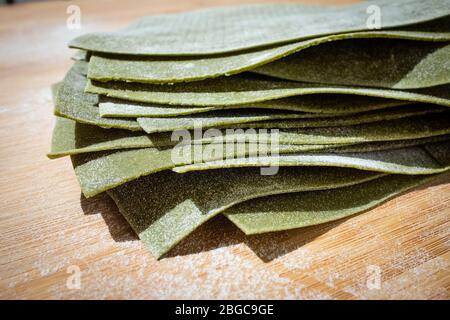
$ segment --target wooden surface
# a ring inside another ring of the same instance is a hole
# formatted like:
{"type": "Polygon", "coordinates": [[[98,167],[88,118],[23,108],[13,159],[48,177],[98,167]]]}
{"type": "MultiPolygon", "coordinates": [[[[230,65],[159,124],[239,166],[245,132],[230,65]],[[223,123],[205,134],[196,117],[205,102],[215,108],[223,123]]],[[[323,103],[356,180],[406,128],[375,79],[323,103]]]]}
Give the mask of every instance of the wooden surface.
{"type": "Polygon", "coordinates": [[[136,238],[108,197],[102,196],[87,200],[80,196],[80,190],[68,158],[50,161],[46,158],[53,122],[50,85],[62,78],[71,64],[66,43],[76,35],[90,31],[113,30],[124,26],[139,15],[178,11],[242,1],[80,1],[82,29],[74,31],[66,28],[68,1],[25,4],[0,8],[0,298],[217,298],[369,299],[380,298],[449,299],[449,240],[450,184],[442,184],[411,192],[366,213],[333,223],[305,229],[247,238],[223,218],[213,220],[176,248],[168,258],[157,262],[136,238]],[[81,274],[80,290],[66,286],[71,266],[79,267],[81,274]],[[378,276],[381,281],[379,288],[372,278],[378,276]]]}

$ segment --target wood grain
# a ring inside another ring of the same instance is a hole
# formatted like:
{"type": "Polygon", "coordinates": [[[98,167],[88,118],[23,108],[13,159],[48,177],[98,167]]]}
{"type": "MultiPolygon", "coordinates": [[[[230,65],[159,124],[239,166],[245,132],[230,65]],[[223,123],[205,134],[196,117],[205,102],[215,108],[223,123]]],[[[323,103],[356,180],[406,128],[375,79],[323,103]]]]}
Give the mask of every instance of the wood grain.
{"type": "Polygon", "coordinates": [[[120,215],[111,200],[104,195],[88,200],[82,197],[69,159],[49,160],[44,156],[48,150],[53,123],[50,85],[62,78],[71,64],[66,43],[75,36],[89,31],[112,30],[124,26],[137,16],[243,2],[239,0],[203,1],[86,1],[56,1],[0,7],[0,236],[0,298],[40,299],[61,298],[156,298],[207,298],[380,299],[450,299],[449,248],[450,183],[442,183],[408,193],[366,213],[333,223],[304,229],[259,236],[245,237],[224,218],[214,219],[192,235],[163,260],[157,262],[141,244],[120,215]],[[74,3],[80,6],[82,15],[82,29],[74,31],[66,28],[66,7],[74,3]],[[81,289],[70,289],[67,285],[69,266],[79,266],[81,273],[81,289]],[[379,288],[371,282],[378,271],[381,279],[379,288]]]}

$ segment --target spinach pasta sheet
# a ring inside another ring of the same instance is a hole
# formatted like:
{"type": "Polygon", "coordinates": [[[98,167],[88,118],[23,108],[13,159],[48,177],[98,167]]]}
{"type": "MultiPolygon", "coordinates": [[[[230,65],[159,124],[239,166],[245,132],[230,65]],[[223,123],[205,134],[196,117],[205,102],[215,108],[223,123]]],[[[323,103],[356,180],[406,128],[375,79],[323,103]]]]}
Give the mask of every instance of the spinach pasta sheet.
{"type": "Polygon", "coordinates": [[[214,170],[203,172],[193,172],[180,176],[166,171],[141,178],[123,185],[108,192],[139,237],[158,259],[202,224],[219,213],[223,213],[240,228],[248,234],[282,230],[328,222],[371,208],[401,192],[435,179],[437,175],[425,176],[388,175],[351,169],[310,167],[301,169],[288,167],[282,169],[277,175],[264,177],[255,169],[246,170],[240,169],[214,170]],[[175,188],[179,188],[179,193],[172,192],[175,188]],[[166,199],[162,202],[158,200],[162,197],[166,199]]]}
{"type": "Polygon", "coordinates": [[[441,174],[429,176],[416,176],[390,175],[356,185],[330,190],[292,193],[266,197],[253,201],[248,201],[232,207],[223,212],[226,216],[247,235],[292,229],[324,223],[339,219],[368,210],[404,192],[424,184],[437,180],[449,181],[450,176],[447,172],[441,174]]]}
{"type": "Polygon", "coordinates": [[[110,97],[142,102],[175,105],[208,106],[239,105],[302,95],[340,94],[366,96],[380,98],[393,99],[413,102],[430,103],[450,107],[450,86],[446,84],[426,88],[402,90],[362,87],[304,83],[275,79],[255,74],[243,73],[237,75],[193,82],[169,85],[133,83],[116,81],[104,82],[88,80],[85,90],[90,93],[98,94],[110,97]]]}
{"type": "MultiPolygon", "coordinates": [[[[130,117],[130,107],[132,116],[148,116],[159,117],[178,116],[200,112],[227,112],[224,108],[233,108],[228,112],[232,115],[242,110],[252,110],[255,118],[268,119],[272,113],[275,118],[280,116],[283,112],[291,117],[332,117],[336,115],[359,113],[374,110],[405,106],[411,104],[408,102],[361,96],[352,97],[343,95],[325,97],[316,95],[296,97],[251,104],[221,107],[183,107],[163,105],[143,105],[137,102],[119,102],[115,100],[108,102],[100,102],[107,100],[95,94],[85,93],[86,78],[77,71],[79,64],[75,64],[65,77],[56,96],[55,107],[55,115],[71,119],[81,123],[91,124],[106,128],[116,128],[137,131],[143,130],[136,120],[130,117]],[[120,112],[125,112],[124,118],[115,118],[104,117],[101,110],[106,107],[113,108],[120,117],[120,112]],[[260,115],[256,115],[259,110],[260,115]]],[[[430,105],[430,110],[434,109],[430,105]]]]}
{"type": "Polygon", "coordinates": [[[399,149],[353,153],[336,153],[318,152],[312,153],[304,152],[300,153],[290,152],[278,156],[252,157],[250,148],[236,155],[236,149],[229,151],[218,148],[214,145],[200,146],[200,149],[190,146],[178,149],[175,158],[172,148],[163,149],[151,148],[80,154],[72,156],[73,166],[83,192],[87,197],[92,196],[143,176],[170,169],[179,173],[194,171],[240,167],[266,167],[270,170],[285,166],[306,167],[312,166],[335,167],[347,167],[370,171],[412,175],[423,175],[437,173],[447,170],[448,166],[442,164],[449,156],[450,141],[442,141],[416,146],[412,146],[399,149]]]}
{"type": "MultiPolygon", "coordinates": [[[[419,88],[446,83],[448,66],[445,58],[448,54],[450,37],[450,18],[440,19],[441,30],[447,32],[432,32],[399,30],[369,31],[326,36],[254,51],[245,51],[227,55],[192,57],[155,57],[129,56],[93,53],[90,59],[87,75],[90,79],[101,81],[121,81],[151,83],[172,83],[194,81],[251,71],[285,79],[308,82],[400,88],[419,88]],[[436,69],[432,66],[442,64],[444,68],[436,69]]],[[[426,25],[416,29],[427,29],[426,25]]]]}
{"type": "Polygon", "coordinates": [[[168,117],[194,115],[217,110],[230,109],[259,109],[263,110],[268,109],[309,113],[313,113],[317,116],[332,117],[338,115],[353,114],[395,107],[399,107],[413,104],[413,102],[364,96],[354,96],[334,94],[329,94],[325,95],[305,95],[266,101],[255,103],[250,103],[239,105],[196,107],[192,106],[182,106],[137,102],[105,97],[101,97],[98,105],[100,116],[108,118],[123,117],[127,118],[148,117],[168,117]]]}
{"type": "Polygon", "coordinates": [[[306,113],[265,112],[255,111],[238,111],[212,112],[203,114],[199,116],[189,116],[166,118],[157,118],[151,117],[137,118],[138,123],[147,133],[164,132],[179,130],[191,130],[200,127],[204,129],[209,128],[238,128],[242,127],[253,128],[302,128],[319,127],[342,126],[376,122],[381,121],[408,118],[414,123],[415,119],[409,117],[435,113],[450,113],[450,110],[444,107],[437,107],[426,105],[413,105],[399,108],[382,110],[381,111],[361,113],[355,115],[324,117],[321,115],[306,113]]]}
{"type": "Polygon", "coordinates": [[[80,48],[90,51],[134,55],[204,55],[230,52],[334,34],[362,31],[379,27],[383,29],[405,26],[433,20],[450,15],[450,2],[446,0],[434,0],[426,1],[412,0],[398,1],[378,0],[369,2],[383,13],[380,25],[371,26],[368,13],[368,4],[364,2],[345,6],[310,6],[295,4],[270,4],[239,6],[201,10],[183,13],[144,17],[124,30],[116,32],[86,34],[72,40],[69,45],[74,48],[80,48]]]}
{"type": "Polygon", "coordinates": [[[85,93],[84,89],[86,85],[86,79],[79,70],[85,66],[85,62],[76,62],[66,75],[59,88],[55,98],[55,104],[54,113],[56,116],[63,117],[74,120],[81,123],[97,125],[104,128],[117,128],[137,131],[142,130],[136,120],[132,119],[108,119],[100,117],[98,110],[99,96],[95,94],[85,93]]]}
{"type": "Polygon", "coordinates": [[[276,175],[263,177],[257,169],[242,169],[214,170],[202,172],[194,172],[181,175],[168,171],[150,175],[128,183],[107,192],[114,200],[122,213],[141,239],[156,257],[160,257],[203,223],[219,213],[236,204],[245,200],[258,198],[266,195],[299,191],[332,189],[364,182],[383,176],[383,174],[350,169],[324,168],[313,167],[304,169],[294,168],[284,168],[276,175]],[[159,200],[164,197],[164,201],[159,200]]]}
{"type": "MultiPolygon", "coordinates": [[[[129,131],[117,129],[104,129],[96,126],[79,123],[69,119],[57,117],[55,126],[53,132],[51,147],[48,157],[53,158],[83,153],[140,148],[156,148],[173,147],[179,143],[179,141],[174,141],[170,135],[165,133],[148,135],[143,133],[129,131]]],[[[356,143],[328,144],[303,144],[289,145],[283,144],[279,145],[278,153],[287,153],[307,151],[311,152],[321,150],[330,150],[334,152],[360,152],[393,149],[402,147],[418,145],[430,142],[450,140],[450,135],[439,135],[416,139],[356,143]]],[[[192,144],[203,143],[214,143],[214,141],[204,138],[190,141],[192,144]]],[[[252,143],[249,141],[236,139],[234,142],[236,146],[240,143],[247,144],[252,143]]]]}
{"type": "Polygon", "coordinates": [[[222,168],[245,167],[250,167],[255,166],[259,167],[270,166],[274,167],[283,166],[326,166],[349,167],[360,169],[390,173],[415,175],[439,173],[449,169],[448,160],[450,157],[450,141],[444,141],[419,146],[390,150],[378,151],[362,153],[345,153],[341,154],[329,153],[318,153],[310,154],[306,153],[271,156],[250,157],[246,157],[231,159],[225,159],[177,166],[171,170],[181,173],[199,170],[206,170],[222,168]]]}

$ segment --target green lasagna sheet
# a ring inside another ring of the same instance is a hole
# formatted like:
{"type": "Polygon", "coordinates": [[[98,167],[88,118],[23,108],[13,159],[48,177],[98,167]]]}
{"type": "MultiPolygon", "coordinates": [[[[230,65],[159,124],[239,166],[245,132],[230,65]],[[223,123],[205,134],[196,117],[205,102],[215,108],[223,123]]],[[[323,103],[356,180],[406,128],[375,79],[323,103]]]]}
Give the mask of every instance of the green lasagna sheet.
{"type": "Polygon", "coordinates": [[[150,104],[106,98],[102,98],[103,102],[99,102],[99,113],[101,117],[112,118],[121,117],[126,118],[149,117],[173,117],[191,115],[201,115],[206,112],[224,110],[254,109],[263,111],[267,109],[280,110],[299,112],[310,113],[309,117],[333,117],[337,115],[354,114],[375,110],[380,110],[388,108],[414,104],[409,102],[360,96],[353,97],[337,95],[318,96],[303,96],[274,100],[258,103],[232,106],[190,107],[150,104]]]}
{"type": "MultiPolygon", "coordinates": [[[[173,153],[172,148],[164,149],[150,148],[125,150],[113,152],[102,152],[72,155],[72,162],[82,190],[86,197],[92,196],[143,176],[170,169],[183,173],[191,171],[236,167],[271,166],[270,170],[282,166],[321,166],[346,167],[387,173],[416,174],[431,174],[444,171],[448,168],[440,163],[438,159],[450,156],[450,143],[446,141],[422,146],[390,150],[359,153],[293,153],[288,155],[282,154],[275,158],[271,157],[246,157],[252,151],[250,147],[237,155],[237,149],[229,150],[212,145],[206,146],[186,146],[173,153]]],[[[275,155],[271,149],[269,155],[275,155]]]]}
{"type": "MultiPolygon", "coordinates": [[[[129,56],[94,53],[89,62],[88,78],[100,81],[124,81],[150,83],[171,83],[195,81],[240,73],[246,71],[253,71],[285,79],[309,82],[401,88],[416,88],[437,85],[448,82],[448,76],[444,69],[428,68],[438,64],[445,64],[449,49],[447,43],[434,43],[434,41],[450,41],[450,32],[431,32],[386,30],[332,35],[255,51],[248,51],[227,55],[195,57],[155,57],[129,56]],[[334,72],[329,69],[346,71],[344,73],[334,72]]],[[[448,18],[442,21],[442,30],[450,31],[448,18]]]]}
{"type": "MultiPolygon", "coordinates": [[[[64,156],[86,153],[117,150],[143,148],[150,148],[165,149],[177,145],[180,141],[171,139],[171,135],[166,133],[149,135],[142,133],[116,129],[103,129],[99,127],[75,122],[69,119],[57,117],[52,138],[51,150],[47,156],[52,159],[64,156]]],[[[324,144],[316,145],[311,144],[307,145],[282,145],[279,146],[279,153],[285,153],[321,150],[332,147],[350,146],[352,144],[332,144],[328,145],[324,144]]],[[[193,144],[207,144],[215,141],[205,138],[194,139],[190,142],[185,143],[186,145],[193,144]]],[[[248,146],[248,142],[244,141],[241,143],[248,146]]]]}
{"type": "Polygon", "coordinates": [[[90,54],[88,51],[82,50],[77,50],[79,49],[75,50],[71,57],[72,60],[77,61],[88,61],[90,56],[90,54]]]}
{"type": "Polygon", "coordinates": [[[311,167],[311,168],[284,168],[275,176],[262,176],[257,169],[249,169],[213,170],[206,172],[195,172],[181,175],[168,171],[163,172],[144,177],[113,189],[108,192],[139,237],[155,256],[159,258],[195,229],[212,217],[238,203],[249,199],[253,199],[267,195],[291,192],[331,189],[352,185],[379,178],[382,174],[368,172],[351,169],[345,169],[311,167]]]}
{"type": "Polygon", "coordinates": [[[254,201],[248,201],[229,208],[224,213],[233,223],[247,235],[291,229],[315,225],[336,220],[368,210],[406,191],[427,183],[444,178],[449,178],[448,172],[439,175],[425,176],[409,176],[391,175],[352,186],[337,189],[309,192],[291,193],[265,197],[254,201]]]}
{"type": "MultiPolygon", "coordinates": [[[[54,158],[82,153],[117,150],[121,149],[144,148],[152,147],[161,148],[175,145],[178,141],[173,141],[169,135],[165,134],[157,134],[147,135],[142,133],[138,133],[115,129],[103,129],[99,127],[78,123],[69,119],[57,117],[55,126],[53,132],[51,150],[47,157],[54,158]]],[[[391,149],[422,144],[430,142],[450,140],[450,135],[440,135],[426,138],[390,141],[375,142],[352,144],[290,145],[279,145],[279,153],[303,152],[307,151],[312,152],[326,149],[335,152],[360,152],[391,149]]],[[[192,144],[202,141],[193,139],[192,144]]]]}
{"type": "MultiPolygon", "coordinates": [[[[203,128],[226,127],[233,124],[250,123],[262,121],[281,119],[299,119],[314,118],[314,114],[308,113],[290,112],[274,110],[267,111],[265,110],[255,110],[244,109],[240,110],[225,110],[213,111],[199,115],[164,118],[137,118],[139,125],[148,133],[173,131],[185,129],[186,130],[190,130],[200,126],[203,128]]],[[[426,112],[431,110],[425,107],[426,112]]]]}
{"type": "MultiPolygon", "coordinates": [[[[331,95],[309,95],[276,100],[272,100],[254,104],[231,106],[226,107],[241,108],[269,109],[315,113],[319,113],[319,116],[330,117],[334,114],[345,115],[343,114],[359,113],[368,111],[388,108],[399,107],[411,104],[407,102],[361,96],[337,95],[329,94],[331,95]]],[[[99,112],[99,108],[101,111],[102,99],[98,95],[86,93],[83,91],[86,84],[86,78],[76,71],[80,68],[80,63],[76,63],[66,76],[61,86],[63,88],[56,98],[55,109],[55,114],[59,116],[64,117],[83,123],[97,125],[106,128],[116,128],[132,130],[142,130],[136,120],[127,118],[115,119],[102,118],[99,112]],[[100,100],[100,108],[96,107],[100,100]]],[[[108,102],[119,108],[128,107],[146,109],[144,108],[152,109],[152,106],[133,105],[133,102],[127,102],[125,107],[123,103],[117,103],[117,100],[111,100],[115,102],[108,102]]],[[[171,107],[167,105],[159,105],[154,107],[157,113],[167,116],[167,113],[162,110],[166,107],[170,109],[168,113],[176,113],[177,106],[171,107]]],[[[192,107],[186,108],[180,107],[181,113],[190,112],[188,108],[198,109],[202,112],[220,109],[224,107],[204,107],[198,108],[192,107]]],[[[155,113],[154,109],[150,113],[155,113]]],[[[310,115],[303,114],[305,117],[310,115]]]]}
{"type": "Polygon", "coordinates": [[[412,0],[398,1],[379,0],[368,3],[361,3],[344,6],[308,6],[296,4],[268,4],[218,8],[183,13],[144,17],[121,32],[93,33],[80,36],[71,41],[70,47],[83,49],[91,51],[135,55],[192,55],[215,54],[254,48],[334,34],[361,31],[376,27],[368,24],[375,10],[382,12],[381,29],[412,25],[444,17],[450,14],[450,2],[446,0],[434,0],[426,1],[412,0]]]}
{"type": "MultiPolygon", "coordinates": [[[[225,143],[229,142],[244,143],[264,143],[274,137],[273,131],[259,132],[255,130],[231,129],[216,130],[208,135],[204,132],[197,137],[192,131],[180,132],[180,136],[174,136],[170,133],[162,133],[148,134],[117,129],[105,129],[95,126],[79,123],[69,119],[57,118],[53,134],[51,151],[48,156],[53,158],[81,153],[120,149],[147,147],[166,147],[181,143],[188,144],[225,143]]],[[[284,129],[278,131],[278,143],[282,145],[311,145],[311,150],[318,147],[313,145],[323,145],[327,146],[373,142],[391,142],[444,136],[450,132],[449,118],[442,115],[437,114],[426,116],[342,127],[333,127],[298,129],[284,129]]]]}
{"type": "Polygon", "coordinates": [[[315,114],[289,113],[282,112],[278,113],[272,111],[267,113],[256,111],[245,111],[241,110],[234,112],[228,110],[224,112],[212,112],[203,114],[199,116],[190,116],[166,118],[137,118],[138,123],[147,133],[164,132],[179,130],[190,130],[200,127],[204,129],[211,128],[279,128],[279,129],[321,127],[344,126],[407,118],[413,123],[416,118],[412,117],[434,113],[449,113],[448,108],[425,105],[413,105],[398,108],[375,111],[346,116],[324,117],[314,117],[315,114]]]}
{"type": "MultiPolygon", "coordinates": [[[[379,39],[359,39],[342,41],[337,44],[327,43],[284,58],[262,66],[253,70],[261,74],[288,80],[317,83],[355,86],[378,87],[400,89],[411,89],[435,86],[450,83],[450,44],[446,43],[425,43],[414,41],[379,39]]],[[[450,20],[446,22],[450,24],[450,20]]]]}
{"type": "Polygon", "coordinates": [[[100,151],[135,148],[158,147],[173,146],[176,142],[170,140],[170,135],[150,135],[140,132],[135,132],[126,130],[114,129],[104,129],[100,127],[76,122],[65,118],[57,117],[52,137],[51,149],[48,158],[54,158],[81,153],[96,152],[100,151]]]}
{"type": "Polygon", "coordinates": [[[109,118],[124,117],[128,118],[147,117],[174,117],[179,116],[192,115],[222,109],[218,107],[184,107],[150,104],[128,101],[116,99],[102,98],[99,104],[99,115],[104,118],[109,118]]]}
{"type": "Polygon", "coordinates": [[[316,84],[295,82],[279,80],[255,74],[242,73],[237,75],[193,82],[170,85],[149,84],[120,82],[119,81],[103,82],[88,80],[85,90],[88,92],[126,100],[173,105],[210,106],[239,105],[289,97],[301,95],[322,94],[339,94],[356,95],[435,104],[450,107],[450,84],[427,88],[411,90],[403,90],[381,89],[361,87],[348,87],[333,85],[316,84]]]}
{"type": "MultiPolygon", "coordinates": [[[[113,110],[131,110],[132,115],[140,115],[140,111],[145,116],[151,115],[155,117],[158,115],[166,117],[201,112],[221,113],[238,116],[244,109],[255,117],[246,121],[257,119],[266,120],[273,114],[273,118],[282,118],[297,117],[301,118],[318,117],[331,117],[335,114],[359,113],[372,110],[405,106],[411,103],[400,101],[379,99],[367,97],[346,97],[336,96],[322,97],[318,96],[282,99],[246,105],[231,106],[227,107],[235,110],[220,110],[224,107],[173,107],[165,105],[151,106],[145,106],[141,103],[125,102],[103,102],[97,95],[82,92],[86,82],[86,78],[76,72],[75,66],[67,75],[63,83],[63,90],[57,99],[55,107],[55,114],[75,120],[79,122],[93,124],[107,128],[119,128],[133,130],[138,130],[135,119],[107,119],[101,108],[113,108],[113,110]],[[265,109],[273,109],[269,112],[265,109]],[[99,109],[95,106],[99,104],[99,109]]],[[[434,109],[430,105],[430,110],[434,109]]]]}
{"type": "Polygon", "coordinates": [[[263,110],[268,109],[310,113],[314,113],[318,116],[331,117],[338,115],[353,114],[414,104],[412,102],[363,96],[338,95],[328,94],[326,95],[308,95],[271,100],[258,103],[253,103],[240,105],[222,106],[197,107],[187,106],[175,106],[129,101],[104,97],[100,97],[99,110],[100,116],[105,117],[129,117],[133,118],[142,117],[167,117],[182,116],[200,114],[207,112],[227,109],[259,109],[263,110]]]}
{"type": "Polygon", "coordinates": [[[246,167],[263,167],[267,166],[275,168],[282,166],[325,166],[348,167],[364,170],[374,171],[397,174],[417,175],[439,173],[449,169],[448,165],[450,156],[450,141],[446,141],[427,144],[420,146],[389,150],[368,152],[364,153],[344,153],[340,154],[332,153],[311,153],[273,155],[254,157],[245,157],[230,159],[226,159],[176,166],[172,170],[179,173],[183,173],[191,171],[216,169],[223,168],[246,167]]]}
{"type": "Polygon", "coordinates": [[[113,119],[101,118],[98,111],[98,107],[99,99],[98,95],[84,92],[84,88],[86,85],[86,79],[79,70],[83,68],[86,64],[85,62],[76,62],[69,72],[66,75],[60,86],[56,97],[54,113],[57,116],[63,117],[74,120],[81,123],[96,125],[105,128],[117,128],[131,130],[133,131],[142,130],[136,120],[130,119],[113,119]]]}

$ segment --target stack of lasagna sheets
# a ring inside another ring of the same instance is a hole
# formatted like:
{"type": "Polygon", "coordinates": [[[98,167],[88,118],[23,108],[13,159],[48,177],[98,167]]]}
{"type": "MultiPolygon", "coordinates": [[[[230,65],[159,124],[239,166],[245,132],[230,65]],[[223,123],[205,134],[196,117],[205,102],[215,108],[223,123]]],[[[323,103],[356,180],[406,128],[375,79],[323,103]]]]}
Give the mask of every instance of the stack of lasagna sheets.
{"type": "Polygon", "coordinates": [[[83,193],[88,198],[107,191],[140,238],[157,258],[161,257],[209,218],[222,214],[248,235],[296,228],[328,222],[367,210],[403,192],[442,177],[450,166],[450,0],[408,0],[403,1],[374,1],[354,5],[326,7],[291,4],[263,5],[217,8],[184,13],[144,17],[118,32],[86,34],[73,40],[69,46],[76,49],[73,66],[62,81],[53,87],[56,121],[49,158],[70,156],[83,193]]]}

